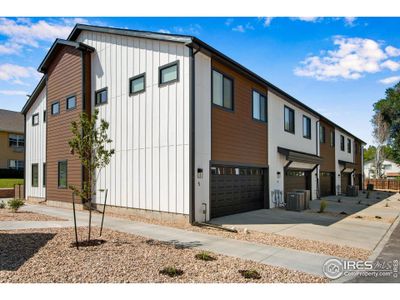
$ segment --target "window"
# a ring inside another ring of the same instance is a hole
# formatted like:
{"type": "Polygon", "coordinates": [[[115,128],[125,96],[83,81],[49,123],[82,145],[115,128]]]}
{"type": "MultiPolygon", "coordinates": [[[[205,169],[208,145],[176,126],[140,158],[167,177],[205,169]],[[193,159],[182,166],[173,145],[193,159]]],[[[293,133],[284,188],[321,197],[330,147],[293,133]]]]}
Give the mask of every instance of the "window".
{"type": "Polygon", "coordinates": [[[286,131],[294,134],[295,132],[295,121],[294,110],[286,106],[284,108],[284,130],[286,131]]]}
{"type": "Polygon", "coordinates": [[[76,107],[76,97],[74,96],[70,96],[72,97],[68,97],[66,101],[66,108],[67,110],[72,109],[76,107]]]}
{"type": "Polygon", "coordinates": [[[32,164],[31,172],[32,170],[31,179],[31,183],[32,187],[38,187],[38,164],[36,163],[34,164],[32,164]]]}
{"type": "Polygon", "coordinates": [[[18,148],[20,147],[24,147],[24,136],[22,135],[13,134],[9,134],[9,146],[12,147],[18,148]]]}
{"type": "Polygon", "coordinates": [[[43,179],[42,177],[43,181],[43,187],[47,186],[46,185],[46,171],[47,173],[46,167],[46,163],[43,163],[43,179]]]}
{"type": "Polygon", "coordinates": [[[347,152],[350,153],[351,153],[351,140],[349,139],[347,139],[347,152]]]}
{"type": "Polygon", "coordinates": [[[58,188],[67,188],[67,161],[59,161],[58,164],[58,188]]]}
{"type": "Polygon", "coordinates": [[[51,107],[51,113],[52,115],[56,115],[60,113],[60,103],[58,102],[56,102],[52,104],[51,107]]]}
{"type": "Polygon", "coordinates": [[[102,89],[95,92],[95,106],[107,103],[108,93],[107,87],[102,89]]]}
{"type": "Polygon", "coordinates": [[[131,78],[130,81],[130,88],[129,92],[131,96],[132,95],[146,91],[145,90],[145,73],[144,73],[142,74],[141,74],[131,78]]]}
{"type": "Polygon", "coordinates": [[[212,102],[216,105],[221,106],[228,109],[233,110],[233,81],[229,78],[217,71],[213,70],[212,75],[212,102]]]}
{"type": "Polygon", "coordinates": [[[47,112],[45,109],[43,112],[43,121],[45,124],[47,116],[47,112]]]}
{"type": "Polygon", "coordinates": [[[311,139],[311,119],[308,117],[303,115],[303,137],[309,139],[311,139]]]}
{"type": "Polygon", "coordinates": [[[263,121],[267,121],[267,108],[266,97],[255,91],[253,91],[253,118],[257,120],[263,121]]]}
{"type": "Polygon", "coordinates": [[[39,124],[39,114],[37,113],[38,114],[34,114],[32,117],[32,125],[35,126],[39,124]]]}
{"type": "Polygon", "coordinates": [[[333,147],[335,146],[335,133],[336,132],[332,131],[330,133],[330,146],[333,147]]]}
{"type": "Polygon", "coordinates": [[[340,147],[341,151],[345,151],[345,147],[344,142],[345,144],[345,139],[343,135],[340,135],[340,147]]]}
{"type": "Polygon", "coordinates": [[[179,61],[177,61],[163,66],[162,65],[159,69],[159,84],[161,85],[171,83],[179,80],[179,75],[178,77],[179,71],[179,61]]]}
{"type": "Polygon", "coordinates": [[[320,143],[323,144],[324,144],[326,140],[325,135],[325,127],[321,125],[320,126],[320,143]]]}
{"type": "Polygon", "coordinates": [[[22,160],[9,160],[9,168],[12,169],[20,170],[24,169],[24,161],[22,160]]]}

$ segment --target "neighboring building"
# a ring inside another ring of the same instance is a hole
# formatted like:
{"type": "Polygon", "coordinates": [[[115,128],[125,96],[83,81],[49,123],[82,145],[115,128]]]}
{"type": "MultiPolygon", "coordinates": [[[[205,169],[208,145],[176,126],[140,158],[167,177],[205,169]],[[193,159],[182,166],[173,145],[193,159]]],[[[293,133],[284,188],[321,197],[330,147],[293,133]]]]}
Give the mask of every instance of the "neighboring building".
{"type": "Polygon", "coordinates": [[[24,140],[24,115],[18,112],[0,109],[0,173],[1,177],[20,177],[23,175],[24,165],[24,149],[25,145],[24,140]]]}
{"type": "MultiPolygon", "coordinates": [[[[383,178],[392,179],[396,179],[400,177],[400,165],[390,160],[384,160],[382,163],[382,170],[383,178]]],[[[364,174],[366,179],[372,179],[376,178],[376,170],[375,161],[373,160],[369,160],[364,163],[364,174]]]]}
{"type": "MultiPolygon", "coordinates": [[[[354,176],[362,173],[362,141],[280,89],[195,37],[83,25],[76,25],[67,40],[56,40],[39,67],[44,76],[23,109],[27,127],[26,196],[32,198],[45,198],[50,203],[71,202],[71,191],[66,187],[70,184],[80,185],[85,175],[77,158],[69,153],[68,141],[72,136],[69,130],[70,123],[83,111],[90,113],[95,109],[99,109],[99,116],[110,123],[109,133],[115,153],[109,165],[100,174],[96,189],[108,188],[110,206],[145,210],[150,214],[170,213],[194,221],[202,221],[219,216],[257,209],[275,207],[276,196],[298,189],[309,189],[314,200],[321,193],[325,195],[340,193],[343,185],[358,183],[354,176]],[[325,143],[321,138],[320,124],[325,124],[325,143]],[[345,140],[345,150],[340,149],[341,135],[345,140]],[[32,125],[34,116],[39,116],[39,125],[32,125]],[[333,145],[329,144],[332,131],[333,145]]],[[[103,199],[96,197],[94,203],[102,203],[103,199]]]]}

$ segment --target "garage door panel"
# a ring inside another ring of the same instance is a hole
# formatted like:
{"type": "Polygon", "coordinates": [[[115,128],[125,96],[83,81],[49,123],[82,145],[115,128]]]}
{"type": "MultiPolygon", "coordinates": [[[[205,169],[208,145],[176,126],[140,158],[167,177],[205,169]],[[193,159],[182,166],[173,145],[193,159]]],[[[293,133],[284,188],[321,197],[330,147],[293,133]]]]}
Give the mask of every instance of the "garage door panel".
{"type": "Polygon", "coordinates": [[[350,185],[351,176],[350,173],[341,173],[341,192],[342,194],[346,194],[347,190],[347,186],[350,185]]]}
{"type": "Polygon", "coordinates": [[[306,188],[311,185],[310,184],[309,179],[310,181],[310,176],[309,171],[288,170],[285,174],[284,179],[284,195],[286,196],[288,192],[289,192],[300,189],[306,190],[311,188],[306,188]]]}
{"type": "Polygon", "coordinates": [[[262,169],[246,168],[245,167],[237,168],[218,166],[211,175],[211,218],[232,214],[264,208],[264,177],[262,169]]]}
{"type": "Polygon", "coordinates": [[[326,196],[333,195],[335,192],[334,188],[335,184],[334,181],[335,177],[335,173],[329,172],[321,172],[320,175],[320,195],[322,196],[326,196]]]}

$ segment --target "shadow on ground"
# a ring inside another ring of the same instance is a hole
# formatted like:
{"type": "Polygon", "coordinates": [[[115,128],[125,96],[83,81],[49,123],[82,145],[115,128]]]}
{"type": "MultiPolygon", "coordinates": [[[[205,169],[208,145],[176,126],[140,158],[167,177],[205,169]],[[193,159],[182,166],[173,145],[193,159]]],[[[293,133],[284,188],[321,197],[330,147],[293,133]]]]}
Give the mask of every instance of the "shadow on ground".
{"type": "Polygon", "coordinates": [[[6,270],[7,271],[15,271],[19,269],[24,263],[37,253],[41,248],[47,244],[47,242],[54,238],[55,234],[51,233],[0,233],[0,271],[6,270]]]}

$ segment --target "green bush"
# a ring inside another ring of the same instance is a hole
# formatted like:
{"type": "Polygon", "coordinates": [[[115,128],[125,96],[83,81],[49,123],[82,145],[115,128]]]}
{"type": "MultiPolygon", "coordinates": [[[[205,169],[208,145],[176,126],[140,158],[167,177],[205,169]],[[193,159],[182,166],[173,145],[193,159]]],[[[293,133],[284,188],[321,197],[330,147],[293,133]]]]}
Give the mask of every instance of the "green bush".
{"type": "Polygon", "coordinates": [[[328,205],[326,200],[322,200],[320,203],[320,208],[319,213],[323,213],[327,207],[327,205],[328,205]]]}
{"type": "Polygon", "coordinates": [[[203,251],[195,255],[195,258],[200,260],[207,261],[212,261],[216,260],[216,258],[210,255],[208,252],[203,251]]]}
{"type": "Polygon", "coordinates": [[[183,274],[183,271],[174,267],[165,267],[164,269],[160,270],[160,274],[169,276],[170,277],[174,277],[179,276],[183,274]]]}
{"type": "Polygon", "coordinates": [[[8,204],[9,208],[14,212],[17,212],[21,206],[22,207],[24,204],[24,200],[22,199],[13,199],[9,200],[7,204],[8,204]]]}
{"type": "Polygon", "coordinates": [[[254,270],[239,270],[239,272],[244,278],[249,279],[261,279],[261,276],[258,271],[254,270]]]}

